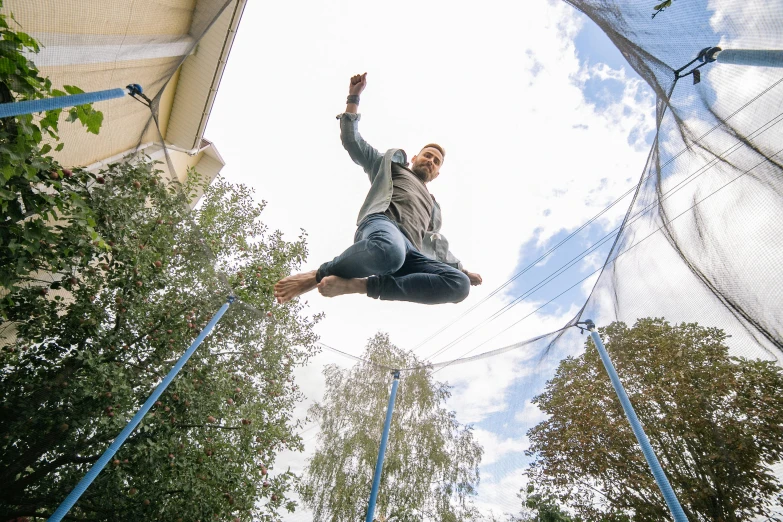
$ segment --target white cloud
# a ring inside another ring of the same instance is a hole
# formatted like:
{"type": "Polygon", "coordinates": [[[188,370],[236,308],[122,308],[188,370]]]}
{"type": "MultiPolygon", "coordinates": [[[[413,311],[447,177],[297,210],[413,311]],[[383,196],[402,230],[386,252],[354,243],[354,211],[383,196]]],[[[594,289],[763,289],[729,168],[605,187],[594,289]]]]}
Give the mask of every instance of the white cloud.
{"type": "MultiPolygon", "coordinates": [[[[589,296],[599,278],[600,272],[596,272],[582,282],[580,286],[582,293],[585,297],[589,296]]],[[[603,262],[603,258],[601,261],[603,262]]]]}
{"type": "Polygon", "coordinates": [[[775,42],[780,43],[783,39],[779,26],[779,21],[783,16],[783,5],[779,2],[767,2],[761,5],[739,0],[709,0],[708,8],[712,13],[710,24],[714,32],[723,36],[719,45],[723,47],[727,44],[731,44],[730,47],[752,49],[779,49],[781,46],[774,46],[775,42]],[[742,45],[753,41],[756,45],[742,45]],[[770,47],[763,44],[774,44],[770,47]]]}
{"type": "Polygon", "coordinates": [[[528,399],[524,404],[522,410],[518,411],[515,416],[515,420],[521,423],[532,426],[537,424],[547,418],[547,415],[528,399]]]}
{"type": "Polygon", "coordinates": [[[605,253],[599,250],[596,250],[584,257],[584,258],[580,264],[580,270],[583,272],[591,272],[602,266],[604,262],[606,257],[605,253]]]}
{"type": "Polygon", "coordinates": [[[482,460],[482,466],[487,466],[497,462],[502,458],[510,454],[518,453],[522,453],[529,448],[529,442],[527,437],[517,438],[509,438],[501,439],[495,433],[485,430],[476,428],[474,432],[476,439],[484,448],[484,454],[482,460]]]}

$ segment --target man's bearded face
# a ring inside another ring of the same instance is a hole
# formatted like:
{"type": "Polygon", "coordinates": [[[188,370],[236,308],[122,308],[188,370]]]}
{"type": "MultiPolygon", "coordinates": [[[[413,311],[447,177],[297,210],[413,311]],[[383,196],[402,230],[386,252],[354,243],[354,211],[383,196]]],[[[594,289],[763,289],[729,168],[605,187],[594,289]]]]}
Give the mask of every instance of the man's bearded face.
{"type": "Polygon", "coordinates": [[[440,168],[443,162],[443,157],[439,150],[429,147],[424,149],[416,156],[412,160],[411,170],[422,182],[427,183],[438,177],[440,168]]]}

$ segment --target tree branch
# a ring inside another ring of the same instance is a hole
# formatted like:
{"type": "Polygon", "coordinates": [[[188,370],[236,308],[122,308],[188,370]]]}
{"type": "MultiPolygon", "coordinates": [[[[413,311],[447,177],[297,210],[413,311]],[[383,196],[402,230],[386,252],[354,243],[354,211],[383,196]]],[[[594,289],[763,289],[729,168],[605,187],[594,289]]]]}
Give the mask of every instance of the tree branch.
{"type": "Polygon", "coordinates": [[[100,458],[100,454],[88,457],[80,457],[77,455],[64,455],[44,465],[38,467],[34,472],[15,481],[10,484],[6,484],[8,490],[4,492],[4,496],[8,497],[10,493],[17,498],[28,485],[33,482],[46,475],[51,471],[67,463],[87,463],[96,461],[100,458]]]}
{"type": "Polygon", "coordinates": [[[210,424],[175,424],[174,427],[189,428],[204,428],[204,427],[221,429],[228,430],[235,430],[242,429],[244,426],[239,426],[233,427],[220,425],[210,424]]]}

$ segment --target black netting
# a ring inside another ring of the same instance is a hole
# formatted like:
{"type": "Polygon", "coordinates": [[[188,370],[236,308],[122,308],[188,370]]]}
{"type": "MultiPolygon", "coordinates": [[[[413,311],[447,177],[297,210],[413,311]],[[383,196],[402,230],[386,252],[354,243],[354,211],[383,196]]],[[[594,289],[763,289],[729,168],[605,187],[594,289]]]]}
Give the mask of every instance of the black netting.
{"type": "Polygon", "coordinates": [[[652,86],[658,97],[658,132],[623,231],[608,259],[623,255],[622,259],[607,265],[587,306],[600,306],[600,310],[615,310],[605,318],[629,321],[641,316],[656,316],[721,325],[734,335],[737,350],[744,346],[753,353],[774,348],[773,358],[779,357],[781,337],[775,310],[778,268],[779,234],[773,230],[781,212],[780,200],[781,180],[780,142],[781,69],[709,63],[701,68],[701,81],[694,86],[690,75],[675,82],[675,71],[695,59],[701,50],[713,46],[735,49],[780,49],[780,35],[771,22],[780,16],[781,5],[724,13],[716,23],[716,14],[700,5],[676,5],[652,19],[646,5],[607,10],[604,4],[573,2],[605,31],[638,73],[652,86]],[[634,253],[622,254],[633,247],[634,253]]]}

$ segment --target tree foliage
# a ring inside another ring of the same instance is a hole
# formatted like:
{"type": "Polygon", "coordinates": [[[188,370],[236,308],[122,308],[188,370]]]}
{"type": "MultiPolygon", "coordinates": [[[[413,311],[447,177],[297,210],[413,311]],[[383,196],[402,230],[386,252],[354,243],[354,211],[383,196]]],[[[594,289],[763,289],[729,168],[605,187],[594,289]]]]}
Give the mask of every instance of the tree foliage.
{"type": "MultiPolygon", "coordinates": [[[[20,278],[33,271],[47,269],[64,270],[83,261],[82,248],[78,243],[64,243],[70,237],[82,237],[86,232],[99,248],[105,246],[95,227],[94,217],[90,207],[89,185],[96,182],[95,176],[88,172],[74,173],[57,162],[49,153],[62,150],[64,144],[59,142],[58,127],[63,109],[47,111],[42,115],[26,115],[0,119],[0,213],[3,217],[0,227],[0,296],[17,287],[20,278]],[[64,247],[57,252],[50,246],[57,241],[64,247]],[[50,225],[50,221],[59,221],[56,227],[50,225]]],[[[26,33],[13,30],[6,15],[0,14],[0,102],[4,103],[65,95],[64,91],[53,88],[50,80],[41,76],[34,63],[26,58],[23,52],[37,53],[40,45],[26,33]]],[[[104,116],[89,104],[70,108],[67,122],[80,121],[89,132],[98,133],[104,116]]],[[[83,92],[77,86],[63,86],[64,90],[72,94],[83,92]]]]}
{"type": "MultiPolygon", "coordinates": [[[[277,520],[279,510],[295,508],[286,495],[297,477],[272,470],[278,450],[302,448],[291,413],[302,396],[292,377],[293,368],[306,362],[314,351],[313,320],[300,315],[301,305],[276,306],[272,292],[273,282],[297,269],[307,254],[304,235],[294,242],[284,242],[280,233],[270,233],[259,219],[264,205],[255,204],[250,190],[218,180],[208,188],[196,212],[189,210],[196,193],[205,188],[194,170],[183,187],[164,178],[148,158],[114,164],[97,173],[62,167],[51,154],[64,148],[57,134],[62,110],[2,119],[0,130],[0,377],[0,520],[48,516],[120,431],[231,292],[239,298],[144,420],[71,511],[68,518],[88,520],[277,520]]],[[[82,92],[73,85],[58,91],[21,52],[38,52],[38,43],[25,33],[10,29],[8,17],[0,16],[0,101],[7,102],[82,92]]],[[[70,109],[66,121],[79,121],[96,134],[104,117],[88,105],[70,109]]]]}
{"type": "Polygon", "coordinates": [[[550,493],[542,493],[535,490],[534,484],[528,484],[518,495],[522,500],[522,513],[518,516],[511,516],[509,522],[581,522],[580,517],[573,517],[563,511],[559,504],[557,499],[550,493]]]}
{"type": "MultiPolygon", "coordinates": [[[[423,368],[403,373],[398,389],[384,464],[376,512],[376,519],[402,521],[427,520],[453,521],[474,519],[477,515],[471,501],[479,480],[478,468],[483,451],[473,437],[471,428],[459,425],[454,414],[444,407],[444,401],[450,396],[449,385],[433,380],[430,372],[423,368]]],[[[421,361],[393,345],[386,334],[379,334],[369,340],[362,362],[346,371],[332,365],[325,368],[326,390],[323,402],[311,406],[310,416],[320,424],[319,444],[307,467],[300,491],[304,503],[313,510],[315,521],[354,521],[365,519],[392,380],[389,368],[420,367],[421,361]]]]}
{"type": "Polygon", "coordinates": [[[0,484],[0,519],[50,514],[114,438],[232,291],[242,302],[231,307],[155,407],[70,513],[77,518],[93,520],[192,520],[231,516],[244,520],[276,519],[278,509],[295,507],[285,496],[296,478],[289,472],[272,473],[276,453],[283,448],[302,448],[290,411],[302,397],[293,381],[292,368],[305,363],[314,350],[313,321],[300,316],[301,305],[275,306],[272,288],[275,281],[297,268],[306,254],[304,238],[289,244],[277,233],[269,233],[259,219],[263,206],[253,203],[250,190],[218,180],[206,191],[199,210],[190,212],[188,196],[198,190],[198,174],[191,171],[185,187],[165,183],[150,161],[115,164],[97,175],[105,181],[89,194],[96,230],[106,241],[106,248],[94,246],[89,235],[58,234],[48,248],[65,254],[77,244],[79,264],[64,271],[30,272],[5,299],[0,348],[0,484]]]}
{"type": "MultiPolygon", "coordinates": [[[[674,326],[662,319],[645,318],[630,328],[617,321],[600,332],[641,422],[689,520],[731,521],[746,520],[758,514],[772,517],[769,502],[782,488],[768,466],[780,460],[783,452],[783,371],[772,362],[729,357],[724,331],[685,323],[674,326]]],[[[667,519],[668,511],[620,405],[592,341],[588,338],[584,355],[563,359],[555,376],[533,402],[550,417],[530,430],[530,455],[536,457],[528,473],[538,489],[554,495],[586,519],[655,521],[667,519]]]]}

